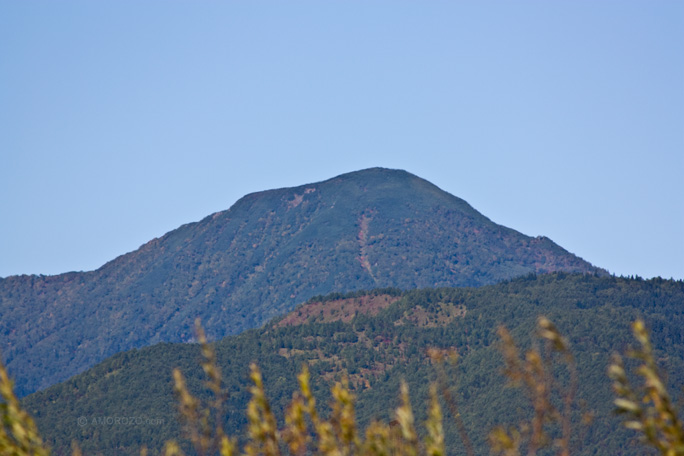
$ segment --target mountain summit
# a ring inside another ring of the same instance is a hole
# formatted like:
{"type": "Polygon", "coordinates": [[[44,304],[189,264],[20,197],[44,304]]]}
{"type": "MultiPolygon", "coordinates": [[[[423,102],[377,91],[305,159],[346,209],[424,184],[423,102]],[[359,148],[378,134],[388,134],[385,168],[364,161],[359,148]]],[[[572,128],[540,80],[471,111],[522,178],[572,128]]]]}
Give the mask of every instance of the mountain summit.
{"type": "Polygon", "coordinates": [[[0,280],[0,331],[5,334],[1,351],[22,395],[61,381],[117,352],[163,341],[192,341],[192,323],[197,316],[214,339],[256,327],[316,295],[382,287],[415,288],[449,286],[480,286],[530,273],[561,271],[606,274],[544,237],[530,238],[512,229],[495,224],[464,201],[405,171],[374,168],[338,176],[323,182],[250,194],[237,201],[230,209],[209,216],[199,222],[184,225],[108,263],[96,271],[47,276],[13,276],[0,280]]]}

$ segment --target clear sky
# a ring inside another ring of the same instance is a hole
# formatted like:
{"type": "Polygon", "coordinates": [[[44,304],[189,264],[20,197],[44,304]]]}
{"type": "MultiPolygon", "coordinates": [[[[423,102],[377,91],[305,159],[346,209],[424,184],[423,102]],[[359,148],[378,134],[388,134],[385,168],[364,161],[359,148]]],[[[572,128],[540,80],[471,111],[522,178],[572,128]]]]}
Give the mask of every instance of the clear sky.
{"type": "Polygon", "coordinates": [[[530,235],[544,235],[587,260],[616,274],[684,278],[684,1],[329,1],[0,1],[0,276],[25,273],[48,274],[93,269],[172,229],[229,207],[245,193],[324,180],[342,173],[374,166],[405,169],[460,197],[494,221],[530,235]]]}

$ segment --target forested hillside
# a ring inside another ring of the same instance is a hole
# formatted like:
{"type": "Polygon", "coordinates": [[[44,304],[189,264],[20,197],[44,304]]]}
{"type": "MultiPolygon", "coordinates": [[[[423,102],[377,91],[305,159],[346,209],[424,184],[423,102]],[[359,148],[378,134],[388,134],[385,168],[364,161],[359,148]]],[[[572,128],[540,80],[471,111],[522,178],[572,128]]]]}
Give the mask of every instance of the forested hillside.
{"type": "Polygon", "coordinates": [[[245,195],[228,210],[181,227],[93,271],[52,276],[16,276],[0,279],[0,351],[21,396],[66,379],[118,352],[165,341],[191,341],[193,320],[200,316],[211,338],[218,338],[262,325],[315,295],[381,287],[411,288],[453,286],[478,286],[534,272],[569,271],[605,273],[543,237],[529,237],[492,222],[462,200],[407,172],[376,168],[339,176],[324,182],[245,195]]]}
{"type": "MultiPolygon", "coordinates": [[[[428,381],[435,378],[435,370],[427,354],[428,347],[458,351],[461,360],[449,374],[467,428],[479,454],[489,454],[484,437],[496,425],[512,423],[528,412],[522,393],[506,386],[496,330],[504,324],[524,347],[529,341],[539,314],[549,317],[569,340],[578,364],[580,406],[574,420],[579,423],[581,413],[593,411],[595,418],[590,427],[576,429],[576,454],[646,455],[644,447],[638,446],[634,434],[620,427],[612,411],[612,393],[606,371],[612,351],[623,351],[632,339],[628,325],[638,317],[644,318],[651,330],[659,361],[668,373],[671,385],[684,385],[684,283],[680,281],[646,280],[559,273],[539,276],[531,275],[500,284],[478,288],[437,288],[403,292],[396,289],[382,289],[371,292],[317,298],[261,328],[215,342],[219,364],[229,393],[226,426],[231,433],[245,436],[249,362],[256,361],[262,369],[269,397],[282,424],[282,410],[297,387],[295,376],[305,362],[309,367],[320,404],[329,402],[329,382],[347,374],[358,399],[357,416],[362,425],[377,417],[385,419],[398,403],[399,381],[408,380],[418,422],[424,422],[428,381]]],[[[204,376],[199,366],[199,347],[192,344],[160,344],[147,348],[120,353],[68,381],[27,397],[23,403],[35,417],[41,431],[59,455],[70,451],[72,438],[78,441],[87,454],[135,454],[142,444],[156,452],[166,439],[180,437],[170,370],[177,366],[186,374],[191,391],[205,396],[204,376]],[[118,416],[149,418],[147,424],[132,426],[93,424],[93,418],[118,416]]],[[[446,418],[448,454],[464,454],[448,414],[446,418]]]]}

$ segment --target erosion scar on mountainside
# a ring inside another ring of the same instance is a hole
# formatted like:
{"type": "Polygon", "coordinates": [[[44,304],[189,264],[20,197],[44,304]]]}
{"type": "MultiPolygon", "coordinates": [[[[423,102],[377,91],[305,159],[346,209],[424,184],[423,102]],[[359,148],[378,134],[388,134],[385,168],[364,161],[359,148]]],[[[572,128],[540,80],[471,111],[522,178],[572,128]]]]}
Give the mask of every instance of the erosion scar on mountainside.
{"type": "Polygon", "coordinates": [[[369,228],[369,224],[372,219],[369,215],[363,214],[358,221],[360,229],[357,237],[360,248],[360,253],[358,259],[362,267],[366,270],[373,280],[377,283],[377,279],[374,277],[368,257],[367,245],[369,228]]]}

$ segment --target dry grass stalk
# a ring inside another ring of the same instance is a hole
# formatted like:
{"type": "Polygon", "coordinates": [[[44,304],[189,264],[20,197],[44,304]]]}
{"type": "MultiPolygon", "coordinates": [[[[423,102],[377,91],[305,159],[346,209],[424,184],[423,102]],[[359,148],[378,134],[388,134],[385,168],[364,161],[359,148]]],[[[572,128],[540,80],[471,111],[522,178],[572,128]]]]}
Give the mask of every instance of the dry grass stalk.
{"type": "Polygon", "coordinates": [[[667,390],[655,360],[655,356],[648,332],[643,321],[637,320],[632,327],[634,336],[639,343],[640,347],[627,353],[630,357],[639,360],[640,364],[635,373],[642,378],[643,382],[636,390],[631,385],[626,374],[622,357],[618,355],[614,355],[613,361],[609,368],[609,375],[613,380],[613,388],[617,397],[614,402],[617,412],[627,416],[624,423],[627,428],[640,432],[645,443],[655,448],[663,455],[669,456],[684,455],[684,428],[667,390]]]}
{"type": "Polygon", "coordinates": [[[541,316],[537,322],[538,336],[545,345],[544,351],[536,346],[526,352],[523,358],[513,338],[506,328],[500,327],[498,332],[502,342],[502,352],[506,366],[504,372],[514,385],[525,387],[534,412],[532,418],[528,423],[524,421],[513,427],[505,428],[501,426],[494,429],[489,436],[490,444],[494,453],[510,456],[519,456],[525,447],[528,456],[535,456],[540,449],[554,445],[559,456],[570,456],[570,439],[572,434],[571,419],[578,382],[575,361],[567,341],[547,318],[541,316]],[[563,387],[553,375],[553,354],[560,356],[569,373],[569,383],[563,387]],[[547,429],[553,425],[560,425],[561,437],[552,442],[547,429]],[[562,397],[562,407],[558,407],[551,398],[562,397]]]}

